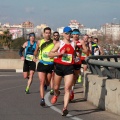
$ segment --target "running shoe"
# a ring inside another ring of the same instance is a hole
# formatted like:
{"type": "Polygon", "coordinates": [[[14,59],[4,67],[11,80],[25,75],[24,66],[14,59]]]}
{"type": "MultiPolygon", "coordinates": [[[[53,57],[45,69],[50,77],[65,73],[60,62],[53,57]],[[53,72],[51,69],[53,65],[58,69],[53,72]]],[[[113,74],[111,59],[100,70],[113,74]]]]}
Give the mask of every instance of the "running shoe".
{"type": "Polygon", "coordinates": [[[82,81],[82,76],[80,74],[78,78],[78,83],[81,83],[82,81]]]}
{"type": "Polygon", "coordinates": [[[52,88],[50,91],[50,95],[54,95],[54,90],[52,88]]]}
{"type": "Polygon", "coordinates": [[[46,92],[47,88],[47,85],[44,85],[44,89],[46,92]]]}
{"type": "Polygon", "coordinates": [[[74,98],[74,92],[72,90],[70,93],[70,100],[71,102],[74,98]]]}
{"type": "Polygon", "coordinates": [[[66,116],[68,114],[68,110],[66,109],[64,109],[63,112],[62,116],[66,116]]]}
{"type": "Polygon", "coordinates": [[[51,102],[53,104],[55,104],[57,101],[59,94],[60,96],[60,90],[59,93],[57,96],[55,95],[52,97],[51,102]]]}
{"type": "Polygon", "coordinates": [[[27,90],[25,90],[26,95],[27,94],[30,94],[29,89],[27,90]]]}
{"type": "Polygon", "coordinates": [[[44,98],[42,99],[41,100],[40,105],[43,106],[45,106],[45,102],[44,98]]]}

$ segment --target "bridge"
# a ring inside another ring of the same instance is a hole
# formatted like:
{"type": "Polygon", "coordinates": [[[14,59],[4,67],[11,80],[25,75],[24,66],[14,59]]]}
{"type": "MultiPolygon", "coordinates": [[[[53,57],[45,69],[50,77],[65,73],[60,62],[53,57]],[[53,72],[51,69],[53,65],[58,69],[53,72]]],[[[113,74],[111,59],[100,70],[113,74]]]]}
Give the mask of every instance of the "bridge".
{"type": "Polygon", "coordinates": [[[0,102],[0,120],[11,120],[15,119],[22,120],[36,120],[40,119],[51,120],[57,120],[55,119],[62,120],[66,119],[73,120],[107,120],[105,119],[114,120],[120,120],[120,102],[119,104],[120,99],[119,94],[120,96],[119,74],[119,70],[120,66],[118,62],[119,60],[119,56],[92,56],[87,58],[87,60],[86,60],[88,64],[89,70],[84,73],[84,78],[83,83],[79,84],[77,83],[75,87],[75,99],[70,103],[69,104],[69,115],[66,117],[62,117],[61,114],[61,110],[63,106],[63,96],[64,94],[63,83],[62,81],[61,90],[61,94],[59,98],[57,103],[55,105],[51,105],[50,100],[51,97],[49,93],[50,88],[49,87],[45,94],[46,105],[43,109],[39,104],[40,100],[39,93],[39,82],[37,73],[35,73],[34,80],[30,90],[30,94],[28,95],[25,94],[24,91],[27,81],[23,79],[22,74],[22,70],[21,70],[23,63],[20,59],[10,59],[8,60],[4,59],[0,59],[0,97],[1,95],[0,102]]]}

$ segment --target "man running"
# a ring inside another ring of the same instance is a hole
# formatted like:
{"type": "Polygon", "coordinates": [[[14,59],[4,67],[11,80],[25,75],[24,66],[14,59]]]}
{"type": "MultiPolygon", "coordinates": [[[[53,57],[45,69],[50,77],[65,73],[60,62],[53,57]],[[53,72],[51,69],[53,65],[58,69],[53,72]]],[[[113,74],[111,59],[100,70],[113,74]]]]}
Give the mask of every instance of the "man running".
{"type": "Polygon", "coordinates": [[[64,106],[62,110],[63,114],[61,115],[66,116],[68,114],[68,110],[67,109],[69,101],[70,91],[73,83],[73,79],[74,67],[73,68],[74,60],[74,56],[75,46],[74,42],[70,41],[72,30],[70,27],[65,27],[63,30],[63,38],[64,36],[63,40],[61,40],[56,44],[55,44],[54,48],[50,51],[49,56],[52,57],[57,57],[54,61],[56,65],[55,69],[54,84],[54,95],[51,100],[51,103],[54,104],[57,102],[57,99],[60,94],[60,93],[59,89],[62,78],[63,76],[64,78],[65,93],[64,96],[64,106]]]}
{"type": "Polygon", "coordinates": [[[38,75],[40,83],[40,95],[41,99],[40,104],[41,106],[45,106],[44,91],[44,87],[47,87],[50,83],[52,75],[52,72],[54,68],[54,64],[53,59],[48,57],[48,54],[53,47],[54,47],[53,40],[51,38],[51,28],[47,27],[45,27],[43,32],[44,39],[38,41],[36,51],[35,49],[34,55],[37,56],[35,55],[39,54],[38,59],[39,59],[39,62],[37,66],[38,75]],[[39,53],[38,52],[39,50],[39,53]]]}
{"type": "Polygon", "coordinates": [[[87,53],[82,52],[81,59],[83,66],[83,71],[86,71],[87,69],[87,65],[85,59],[87,57],[91,54],[92,46],[91,42],[88,41],[88,35],[85,34],[83,37],[82,42],[83,40],[87,49],[87,53]]]}
{"type": "Polygon", "coordinates": [[[36,48],[35,33],[30,33],[29,36],[29,40],[23,44],[24,45],[20,48],[19,52],[19,56],[20,54],[21,60],[25,61],[24,62],[23,69],[23,76],[26,80],[26,77],[28,79],[27,86],[25,90],[26,94],[29,94],[30,85],[32,84],[33,78],[34,73],[36,68],[36,59],[34,57],[34,52],[36,48]],[[23,52],[25,49],[25,53],[23,56],[23,52]]]}
{"type": "Polygon", "coordinates": [[[94,38],[93,42],[96,44],[97,44],[98,48],[99,49],[95,48],[94,51],[94,55],[103,55],[104,53],[102,48],[99,44],[98,46],[98,38],[94,38]]]}
{"type": "MultiPolygon", "coordinates": [[[[55,45],[58,41],[59,43],[59,39],[60,37],[59,32],[55,31],[54,33],[53,31],[53,42],[55,45]]],[[[52,76],[50,84],[51,88],[50,93],[50,95],[54,95],[54,91],[53,86],[54,88],[54,71],[53,69],[52,76]]],[[[55,63],[54,66],[55,68],[55,63]]],[[[55,57],[54,58],[55,60],[55,57]]]]}
{"type": "Polygon", "coordinates": [[[81,67],[81,56],[82,52],[87,53],[87,49],[84,42],[85,41],[79,40],[80,33],[79,29],[74,29],[72,33],[72,37],[74,42],[75,42],[76,45],[75,50],[75,54],[74,63],[75,61],[74,66],[74,81],[71,92],[70,97],[70,101],[74,99],[74,87],[76,83],[76,81],[79,77],[79,81],[80,83],[82,78],[81,77],[81,69],[80,71],[81,67]]]}

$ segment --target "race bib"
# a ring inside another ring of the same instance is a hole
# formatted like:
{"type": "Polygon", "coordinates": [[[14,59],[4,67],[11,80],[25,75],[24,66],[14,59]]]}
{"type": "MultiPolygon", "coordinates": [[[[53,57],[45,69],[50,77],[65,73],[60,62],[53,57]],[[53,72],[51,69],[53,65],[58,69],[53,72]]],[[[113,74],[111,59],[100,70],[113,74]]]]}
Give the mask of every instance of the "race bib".
{"type": "Polygon", "coordinates": [[[75,58],[75,63],[80,62],[80,58],[78,57],[75,58]]]}
{"type": "Polygon", "coordinates": [[[48,58],[48,52],[44,52],[42,56],[44,58],[48,58]]]}
{"type": "Polygon", "coordinates": [[[62,57],[62,62],[71,63],[72,61],[72,54],[64,54],[62,57]]]}
{"type": "Polygon", "coordinates": [[[26,54],[26,60],[31,61],[33,60],[33,55],[28,54],[27,56],[26,54]]]}

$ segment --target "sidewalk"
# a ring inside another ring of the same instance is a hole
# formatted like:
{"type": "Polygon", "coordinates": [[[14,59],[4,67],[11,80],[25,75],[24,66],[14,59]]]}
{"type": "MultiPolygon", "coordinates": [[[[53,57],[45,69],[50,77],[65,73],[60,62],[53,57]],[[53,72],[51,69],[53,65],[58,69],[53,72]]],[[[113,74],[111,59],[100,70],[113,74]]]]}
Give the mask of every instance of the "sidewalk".
{"type": "MultiPolygon", "coordinates": [[[[75,117],[85,120],[120,120],[120,116],[114,114],[106,111],[101,110],[96,107],[89,102],[84,99],[83,94],[83,88],[81,84],[77,84],[75,88],[75,96],[73,101],[69,103],[68,110],[69,110],[69,114],[70,114],[74,117],[75,117]]],[[[63,98],[64,92],[62,88],[61,93],[61,94],[59,98],[58,103],[61,103],[61,99],[63,102],[63,98]]],[[[60,106],[59,106],[62,110],[63,104],[60,106]]]]}

